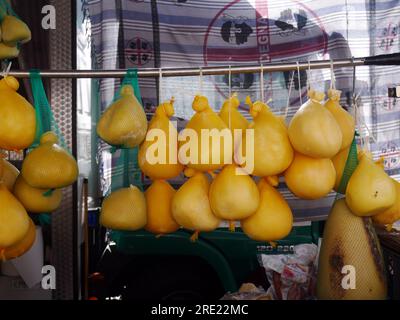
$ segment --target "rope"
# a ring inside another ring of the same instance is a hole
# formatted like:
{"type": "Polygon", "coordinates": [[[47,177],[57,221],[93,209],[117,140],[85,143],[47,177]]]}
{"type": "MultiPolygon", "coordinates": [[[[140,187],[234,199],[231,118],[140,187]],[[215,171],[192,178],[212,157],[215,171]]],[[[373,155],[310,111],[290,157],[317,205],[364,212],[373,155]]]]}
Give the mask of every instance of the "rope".
{"type": "Polygon", "coordinates": [[[301,82],[300,69],[299,61],[296,61],[298,77],[298,89],[299,91],[300,105],[304,104],[302,102],[301,82]]]}
{"type": "Polygon", "coordinates": [[[261,101],[264,102],[264,75],[263,64],[261,63],[260,77],[260,81],[261,97],[261,101]]]}
{"type": "MultiPolygon", "coordinates": [[[[231,99],[231,66],[229,65],[228,81],[229,85],[229,99],[231,99]]],[[[228,126],[230,130],[231,128],[231,110],[232,106],[230,105],[228,109],[228,126]]]]}
{"type": "Polygon", "coordinates": [[[12,63],[12,61],[9,61],[7,65],[5,65],[3,70],[0,74],[0,76],[4,78],[7,77],[11,69],[12,63]]]}
{"type": "Polygon", "coordinates": [[[308,68],[307,83],[307,94],[309,93],[311,86],[311,80],[310,82],[311,74],[311,67],[310,60],[308,60],[308,68]]]}
{"type": "Polygon", "coordinates": [[[162,72],[162,68],[160,68],[159,71],[159,104],[161,104],[163,100],[162,91],[163,81],[162,72]]]}
{"type": "Polygon", "coordinates": [[[293,81],[294,79],[295,71],[293,71],[292,76],[290,79],[289,87],[288,92],[288,97],[286,106],[284,114],[284,119],[288,118],[287,117],[288,112],[290,103],[291,92],[293,85],[294,81],[293,81]]]}
{"type": "Polygon", "coordinates": [[[335,82],[336,82],[333,66],[333,61],[331,58],[330,63],[330,68],[331,76],[330,89],[335,89],[336,91],[336,86],[335,82]]]}
{"type": "Polygon", "coordinates": [[[200,95],[204,94],[203,93],[203,71],[201,66],[199,69],[200,76],[199,74],[199,85],[200,95]]]}

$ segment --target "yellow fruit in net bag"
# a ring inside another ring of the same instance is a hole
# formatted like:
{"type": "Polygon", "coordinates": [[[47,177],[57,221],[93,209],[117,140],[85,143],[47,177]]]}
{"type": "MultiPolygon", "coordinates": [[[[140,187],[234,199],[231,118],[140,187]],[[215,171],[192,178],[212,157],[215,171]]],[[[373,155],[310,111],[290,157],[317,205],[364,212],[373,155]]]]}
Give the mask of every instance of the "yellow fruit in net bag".
{"type": "Polygon", "coordinates": [[[57,189],[65,187],[74,183],[78,176],[78,166],[76,161],[70,153],[58,145],[58,137],[52,132],[47,132],[42,135],[40,141],[40,145],[28,153],[23,163],[21,173],[25,181],[32,187],[42,189],[57,189]]]}
{"type": "Polygon", "coordinates": [[[196,170],[204,172],[216,170],[222,168],[224,164],[232,162],[233,151],[232,136],[230,131],[222,120],[211,108],[206,97],[197,95],[194,99],[192,107],[196,112],[189,121],[184,129],[180,132],[179,151],[178,157],[180,162],[185,165],[196,170]],[[194,140],[198,143],[193,144],[194,140]]]}
{"type": "Polygon", "coordinates": [[[209,194],[210,202],[212,210],[216,217],[230,221],[241,220],[251,215],[257,210],[259,203],[259,192],[255,183],[251,177],[241,168],[233,164],[224,167],[220,173],[215,177],[211,184],[209,194]]]}
{"type": "Polygon", "coordinates": [[[335,183],[336,177],[335,169],[331,160],[329,159],[320,159],[308,157],[296,152],[292,163],[288,169],[286,170],[284,175],[286,183],[291,192],[301,199],[318,199],[327,195],[332,189],[335,183]]]}
{"type": "Polygon", "coordinates": [[[21,20],[14,16],[6,15],[3,19],[1,23],[2,39],[5,44],[11,46],[15,46],[19,43],[25,43],[31,40],[31,32],[28,26],[21,20]]]}
{"type": "Polygon", "coordinates": [[[258,186],[260,194],[260,205],[254,214],[240,222],[244,233],[248,235],[252,239],[258,241],[267,241],[267,242],[279,240],[287,236],[292,229],[293,219],[292,211],[286,201],[278,191],[263,179],[259,182],[258,186]]]}
{"type": "Polygon", "coordinates": [[[16,167],[6,160],[5,159],[1,159],[1,155],[0,158],[0,183],[2,182],[7,189],[12,192],[15,182],[20,172],[19,171],[16,167]],[[1,168],[3,168],[3,173],[1,173],[1,168]]]}
{"type": "Polygon", "coordinates": [[[179,175],[183,170],[183,165],[178,162],[178,134],[176,129],[170,121],[169,118],[174,114],[173,99],[171,101],[161,104],[156,110],[155,114],[149,124],[149,128],[146,137],[139,150],[138,159],[139,165],[144,174],[154,180],[161,179],[170,179],[179,175]]]}
{"type": "Polygon", "coordinates": [[[360,161],[350,178],[346,190],[346,202],[348,207],[355,215],[362,216],[372,216],[388,209],[396,202],[396,187],[394,181],[386,173],[381,165],[374,162],[370,154],[366,153],[362,153],[360,156],[360,161]]]}
{"type": "Polygon", "coordinates": [[[135,96],[132,86],[128,85],[124,85],[121,90],[121,97],[109,106],[102,115],[97,126],[97,134],[105,141],[111,145],[129,148],[133,148],[139,145],[145,138],[147,130],[147,119],[143,108],[135,96]]]}
{"type": "MultiPolygon", "coordinates": [[[[248,147],[247,136],[244,141],[242,151],[246,155],[246,160],[243,166],[248,166],[248,157],[254,154],[254,169],[251,174],[262,177],[276,175],[282,172],[288,168],[293,159],[293,149],[288,138],[287,129],[282,120],[273,114],[267,105],[259,101],[252,103],[248,96],[246,102],[250,107],[250,113],[254,120],[247,129],[254,131],[254,148],[249,149],[250,153],[245,152],[248,147]]],[[[236,154],[236,159],[239,159],[236,154]]]]}
{"type": "Polygon", "coordinates": [[[345,199],[339,199],[334,203],[325,225],[319,257],[317,283],[317,298],[321,300],[368,300],[387,299],[387,291],[386,270],[382,253],[377,236],[369,218],[363,218],[353,215],[346,205],[345,199]]]}
{"type": "Polygon", "coordinates": [[[29,227],[29,217],[24,207],[20,203],[3,184],[0,184],[0,252],[5,248],[9,247],[15,244],[21,240],[25,235],[28,231],[29,227]]]}
{"type": "Polygon", "coordinates": [[[1,42],[0,43],[0,60],[7,59],[12,59],[18,57],[20,51],[18,47],[16,46],[8,46],[1,42]]]}
{"type": "Polygon", "coordinates": [[[384,211],[372,216],[372,219],[374,223],[382,225],[388,225],[392,224],[398,220],[400,219],[400,183],[394,179],[394,183],[396,187],[396,200],[394,204],[390,207],[384,211]]]}
{"type": "Polygon", "coordinates": [[[248,127],[249,123],[245,117],[240,113],[238,109],[240,105],[240,102],[237,96],[237,94],[233,94],[229,99],[225,100],[219,113],[219,115],[227,127],[231,129],[232,133],[234,129],[240,129],[244,131],[248,127]]]}
{"type": "Polygon", "coordinates": [[[178,230],[180,226],[177,224],[172,215],[172,209],[171,207],[172,199],[176,191],[175,191],[167,181],[161,180],[155,180],[151,185],[146,191],[145,193],[147,208],[147,223],[145,227],[146,230],[155,234],[165,234],[174,232],[178,230]]]}
{"type": "Polygon", "coordinates": [[[176,192],[172,200],[172,213],[175,220],[178,224],[185,228],[195,231],[195,236],[191,239],[195,240],[199,231],[212,231],[216,229],[220,223],[219,219],[215,217],[211,209],[209,198],[209,188],[210,184],[206,175],[200,172],[196,172],[191,169],[185,169],[185,175],[189,177],[189,178],[176,192]]]}
{"type": "Polygon", "coordinates": [[[35,137],[36,127],[36,122],[35,111],[31,104],[24,98],[16,92],[19,87],[19,83],[17,79],[11,76],[7,76],[0,81],[0,149],[10,150],[12,151],[26,149],[33,143],[35,137]]]}
{"type": "Polygon", "coordinates": [[[13,194],[20,202],[25,208],[28,212],[33,213],[50,213],[56,210],[60,206],[62,199],[62,191],[59,189],[49,191],[48,189],[40,189],[31,187],[23,178],[21,174],[17,179],[14,187],[13,194]]]}
{"type": "Polygon", "coordinates": [[[4,250],[1,254],[0,260],[8,260],[17,258],[21,256],[27,252],[31,248],[35,241],[36,235],[36,227],[32,220],[30,218],[29,221],[29,227],[28,231],[20,241],[13,245],[4,249],[4,250]]]}
{"type": "Polygon", "coordinates": [[[132,231],[144,228],[147,222],[146,207],[146,200],[144,194],[135,186],[131,186],[127,188],[123,188],[113,192],[103,201],[100,218],[100,222],[104,227],[119,230],[123,230],[132,231]]]}
{"type": "Polygon", "coordinates": [[[289,125],[288,130],[290,141],[295,150],[307,156],[317,158],[331,158],[338,153],[342,145],[342,132],[340,127],[332,113],[328,109],[321,105],[320,101],[324,98],[324,94],[310,89],[308,94],[309,100],[302,105],[292,118],[289,125]]]}

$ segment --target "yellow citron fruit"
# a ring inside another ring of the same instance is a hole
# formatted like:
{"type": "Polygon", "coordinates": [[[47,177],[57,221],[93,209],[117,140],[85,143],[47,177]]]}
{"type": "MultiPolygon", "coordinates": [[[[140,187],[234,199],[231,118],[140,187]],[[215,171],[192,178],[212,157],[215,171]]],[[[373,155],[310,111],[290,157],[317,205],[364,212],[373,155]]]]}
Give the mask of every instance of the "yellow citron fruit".
{"type": "Polygon", "coordinates": [[[62,199],[62,193],[61,189],[56,189],[51,191],[50,193],[48,189],[40,189],[32,187],[23,179],[22,174],[16,180],[13,192],[14,195],[20,202],[28,212],[33,213],[50,213],[56,210],[60,206],[62,199]]]}
{"type": "Polygon", "coordinates": [[[172,215],[172,209],[171,207],[172,199],[176,191],[166,180],[155,180],[146,191],[145,195],[147,207],[147,223],[145,227],[146,230],[155,234],[165,234],[174,232],[178,230],[180,226],[177,224],[172,215]]]}
{"type": "Polygon", "coordinates": [[[229,221],[240,220],[247,218],[257,210],[259,203],[259,192],[255,183],[251,177],[241,168],[233,164],[224,167],[220,173],[215,177],[211,184],[209,194],[211,208],[216,217],[229,221]]]}
{"type": "Polygon", "coordinates": [[[65,187],[74,183],[78,176],[79,172],[77,163],[73,156],[64,149],[58,145],[58,138],[54,133],[49,131],[42,135],[40,141],[40,145],[27,154],[27,155],[23,162],[21,173],[25,181],[32,187],[42,189],[57,189],[65,187]]]}
{"type": "Polygon", "coordinates": [[[240,105],[240,102],[238,98],[235,92],[229,99],[225,100],[219,113],[219,115],[228,128],[230,128],[233,135],[235,129],[246,130],[249,124],[246,118],[240,113],[238,109],[240,105]]]}
{"type": "Polygon", "coordinates": [[[29,217],[25,209],[22,205],[3,184],[0,184],[0,251],[5,248],[9,247],[15,244],[21,240],[25,235],[28,231],[29,227],[29,217]]]}
{"type": "Polygon", "coordinates": [[[289,125],[288,130],[290,141],[294,149],[299,152],[310,157],[319,158],[331,158],[338,153],[342,145],[342,134],[341,129],[334,116],[328,109],[321,105],[320,101],[324,98],[324,94],[313,90],[308,91],[309,100],[302,105],[292,118],[289,125]]]}
{"type": "Polygon", "coordinates": [[[170,121],[169,118],[174,114],[173,99],[162,104],[156,109],[155,114],[149,124],[149,128],[147,133],[146,138],[140,147],[138,157],[139,165],[144,174],[154,180],[161,179],[170,179],[179,175],[183,170],[183,165],[178,162],[178,134],[176,129],[170,121]]]}
{"type": "Polygon", "coordinates": [[[5,159],[1,159],[1,155],[0,158],[0,183],[2,182],[7,189],[12,192],[16,180],[20,172],[19,171],[16,167],[6,160],[5,159]],[[1,168],[3,168],[3,172],[1,175],[1,168]]]}
{"type": "Polygon", "coordinates": [[[179,151],[178,157],[180,162],[195,170],[204,172],[216,170],[222,168],[224,164],[232,162],[233,150],[232,137],[231,132],[219,116],[209,107],[208,99],[204,96],[197,95],[194,99],[192,106],[196,113],[192,117],[187,124],[185,129],[180,132],[179,151]],[[206,135],[202,136],[202,129],[206,135]],[[195,138],[197,143],[193,144],[195,138]]]}
{"type": "Polygon", "coordinates": [[[393,180],[396,187],[396,200],[394,204],[390,207],[384,211],[373,216],[372,217],[373,222],[381,225],[392,224],[395,222],[400,219],[400,184],[397,180],[393,180]]]}
{"type": "Polygon", "coordinates": [[[19,87],[19,83],[17,79],[11,76],[7,76],[0,81],[0,148],[12,151],[26,149],[33,143],[35,137],[36,127],[36,122],[35,111],[31,104],[24,98],[16,92],[19,87]]]}
{"type": "Polygon", "coordinates": [[[133,148],[139,145],[145,138],[147,130],[147,119],[143,108],[135,96],[132,86],[128,85],[124,85],[121,90],[120,98],[109,106],[103,114],[100,119],[97,126],[97,134],[105,141],[111,145],[121,146],[128,148],[133,148]]]}
{"type": "Polygon", "coordinates": [[[346,190],[346,202],[351,211],[356,215],[361,216],[372,216],[388,209],[396,202],[396,187],[394,181],[386,173],[381,165],[374,162],[369,154],[364,153],[360,155],[360,161],[349,180],[346,190]]]}
{"type": "Polygon", "coordinates": [[[351,144],[354,136],[355,128],[355,121],[352,115],[345,110],[339,103],[341,92],[342,91],[331,89],[328,92],[328,100],[326,101],[324,106],[331,112],[338,124],[342,133],[342,143],[340,149],[341,150],[348,148],[351,144]]]}
{"type": "Polygon", "coordinates": [[[274,241],[279,240],[287,236],[292,229],[293,219],[292,211],[286,201],[281,194],[264,179],[261,179],[258,185],[260,196],[260,203],[258,208],[254,214],[247,218],[241,221],[241,225],[242,229],[251,239],[259,241],[274,241]]]}
{"type": "Polygon", "coordinates": [[[220,223],[220,220],[213,213],[210,205],[209,194],[210,183],[206,175],[200,172],[196,172],[192,169],[186,169],[184,174],[189,177],[189,178],[176,192],[172,200],[172,213],[175,220],[178,224],[185,228],[199,232],[200,231],[211,231],[217,228],[220,223]]]}
{"type": "Polygon", "coordinates": [[[9,247],[5,248],[3,252],[0,252],[0,260],[8,260],[17,258],[21,256],[27,252],[31,248],[35,241],[36,235],[36,227],[32,220],[30,218],[29,220],[29,227],[28,231],[20,241],[13,245],[9,247]]]}
{"type": "Polygon", "coordinates": [[[8,46],[1,42],[0,43],[0,60],[7,59],[12,59],[18,57],[20,51],[17,46],[8,46]]]}
{"type": "Polygon", "coordinates": [[[3,19],[1,23],[1,28],[2,32],[1,36],[3,41],[6,45],[13,46],[17,45],[19,43],[25,43],[31,40],[31,32],[28,26],[21,20],[14,16],[6,15],[3,19]]]}
{"type": "Polygon", "coordinates": [[[104,227],[119,230],[128,230],[132,231],[144,228],[147,222],[146,205],[146,200],[144,194],[135,186],[131,186],[127,188],[123,188],[111,193],[103,202],[101,210],[100,222],[104,227]]]}
{"type": "Polygon", "coordinates": [[[327,195],[332,189],[335,183],[336,177],[335,167],[330,159],[319,159],[306,156],[296,152],[292,163],[284,174],[286,183],[291,192],[301,199],[318,199],[327,195]]]}
{"type": "Polygon", "coordinates": [[[345,199],[340,199],[335,202],[332,208],[325,225],[319,258],[317,284],[317,298],[323,300],[365,300],[386,299],[387,295],[386,280],[385,275],[386,271],[379,242],[376,235],[370,219],[358,217],[352,214],[346,204],[345,199]]]}
{"type": "Polygon", "coordinates": [[[246,160],[242,166],[248,166],[247,158],[254,155],[254,169],[251,174],[262,177],[276,175],[282,172],[288,168],[293,159],[293,149],[288,138],[287,129],[282,119],[274,115],[266,104],[260,101],[252,103],[250,97],[246,97],[246,102],[250,107],[250,113],[254,120],[250,124],[248,129],[253,130],[254,136],[254,146],[248,150],[254,154],[246,154],[247,144],[248,142],[246,136],[243,142],[242,148],[238,149],[242,151],[241,155],[236,154],[235,157],[239,163],[242,162],[241,157],[245,154],[246,160]]]}

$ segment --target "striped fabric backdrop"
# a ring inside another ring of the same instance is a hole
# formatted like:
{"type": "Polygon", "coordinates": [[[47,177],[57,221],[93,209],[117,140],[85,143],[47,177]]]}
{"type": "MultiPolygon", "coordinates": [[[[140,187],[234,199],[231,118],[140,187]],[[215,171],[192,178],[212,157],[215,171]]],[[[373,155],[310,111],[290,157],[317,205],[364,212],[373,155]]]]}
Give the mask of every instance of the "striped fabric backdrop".
{"type": "MultiPolygon", "coordinates": [[[[84,0],[91,19],[95,61],[97,68],[195,67],[225,65],[246,65],[284,61],[300,61],[357,57],[399,52],[400,1],[322,0],[181,0],[84,0]]],[[[385,168],[394,178],[399,178],[400,108],[397,99],[387,97],[387,88],[400,82],[399,67],[359,67],[356,71],[355,92],[360,95],[359,104],[363,121],[367,124],[359,128],[362,134],[372,134],[369,146],[375,157],[386,156],[385,168]]],[[[306,98],[306,84],[308,80],[315,89],[326,91],[330,85],[331,75],[329,69],[300,72],[301,87],[299,91],[297,74],[288,100],[288,90],[293,72],[264,74],[264,88],[260,89],[260,76],[256,74],[232,75],[232,92],[237,92],[242,101],[249,94],[253,100],[259,99],[263,89],[265,100],[271,99],[270,105],[276,114],[283,114],[288,107],[288,121],[306,98]]],[[[200,92],[200,77],[163,78],[161,89],[155,79],[140,79],[144,107],[150,118],[159,98],[166,100],[172,96],[176,98],[175,107],[180,129],[192,115],[191,103],[195,94],[200,92]]],[[[280,190],[292,207],[297,221],[322,218],[326,215],[335,197],[334,193],[323,199],[312,201],[300,200],[290,193],[282,180],[280,190]]],[[[229,92],[227,76],[208,76],[202,78],[202,93],[207,96],[214,110],[218,111],[229,92]]],[[[352,93],[353,75],[352,68],[335,69],[336,87],[342,91],[342,105],[351,112],[350,99],[352,93]]],[[[101,162],[102,190],[106,191],[110,182],[112,159],[104,144],[99,147],[99,158],[101,162]]],[[[118,79],[105,79],[100,82],[101,108],[103,109],[109,104],[119,84],[118,79]]],[[[240,110],[249,119],[248,108],[243,102],[240,110]]]]}

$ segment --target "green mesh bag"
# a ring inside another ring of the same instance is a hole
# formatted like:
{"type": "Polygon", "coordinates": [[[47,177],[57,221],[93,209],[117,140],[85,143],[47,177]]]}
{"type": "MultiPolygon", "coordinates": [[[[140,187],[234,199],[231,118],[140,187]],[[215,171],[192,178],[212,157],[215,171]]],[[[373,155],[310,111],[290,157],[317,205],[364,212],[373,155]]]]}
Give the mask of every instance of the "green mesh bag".
{"type": "MultiPolygon", "coordinates": [[[[111,187],[108,193],[124,187],[128,187],[133,184],[143,191],[143,186],[141,177],[142,175],[138,163],[138,147],[132,148],[124,148],[120,146],[115,146],[110,150],[117,158],[116,162],[112,169],[111,187]]],[[[121,88],[125,85],[131,85],[134,91],[136,98],[140,103],[142,100],[138,80],[137,69],[129,69],[126,74],[121,84],[121,88]]],[[[120,88],[116,93],[113,101],[120,99],[120,88]]]]}

